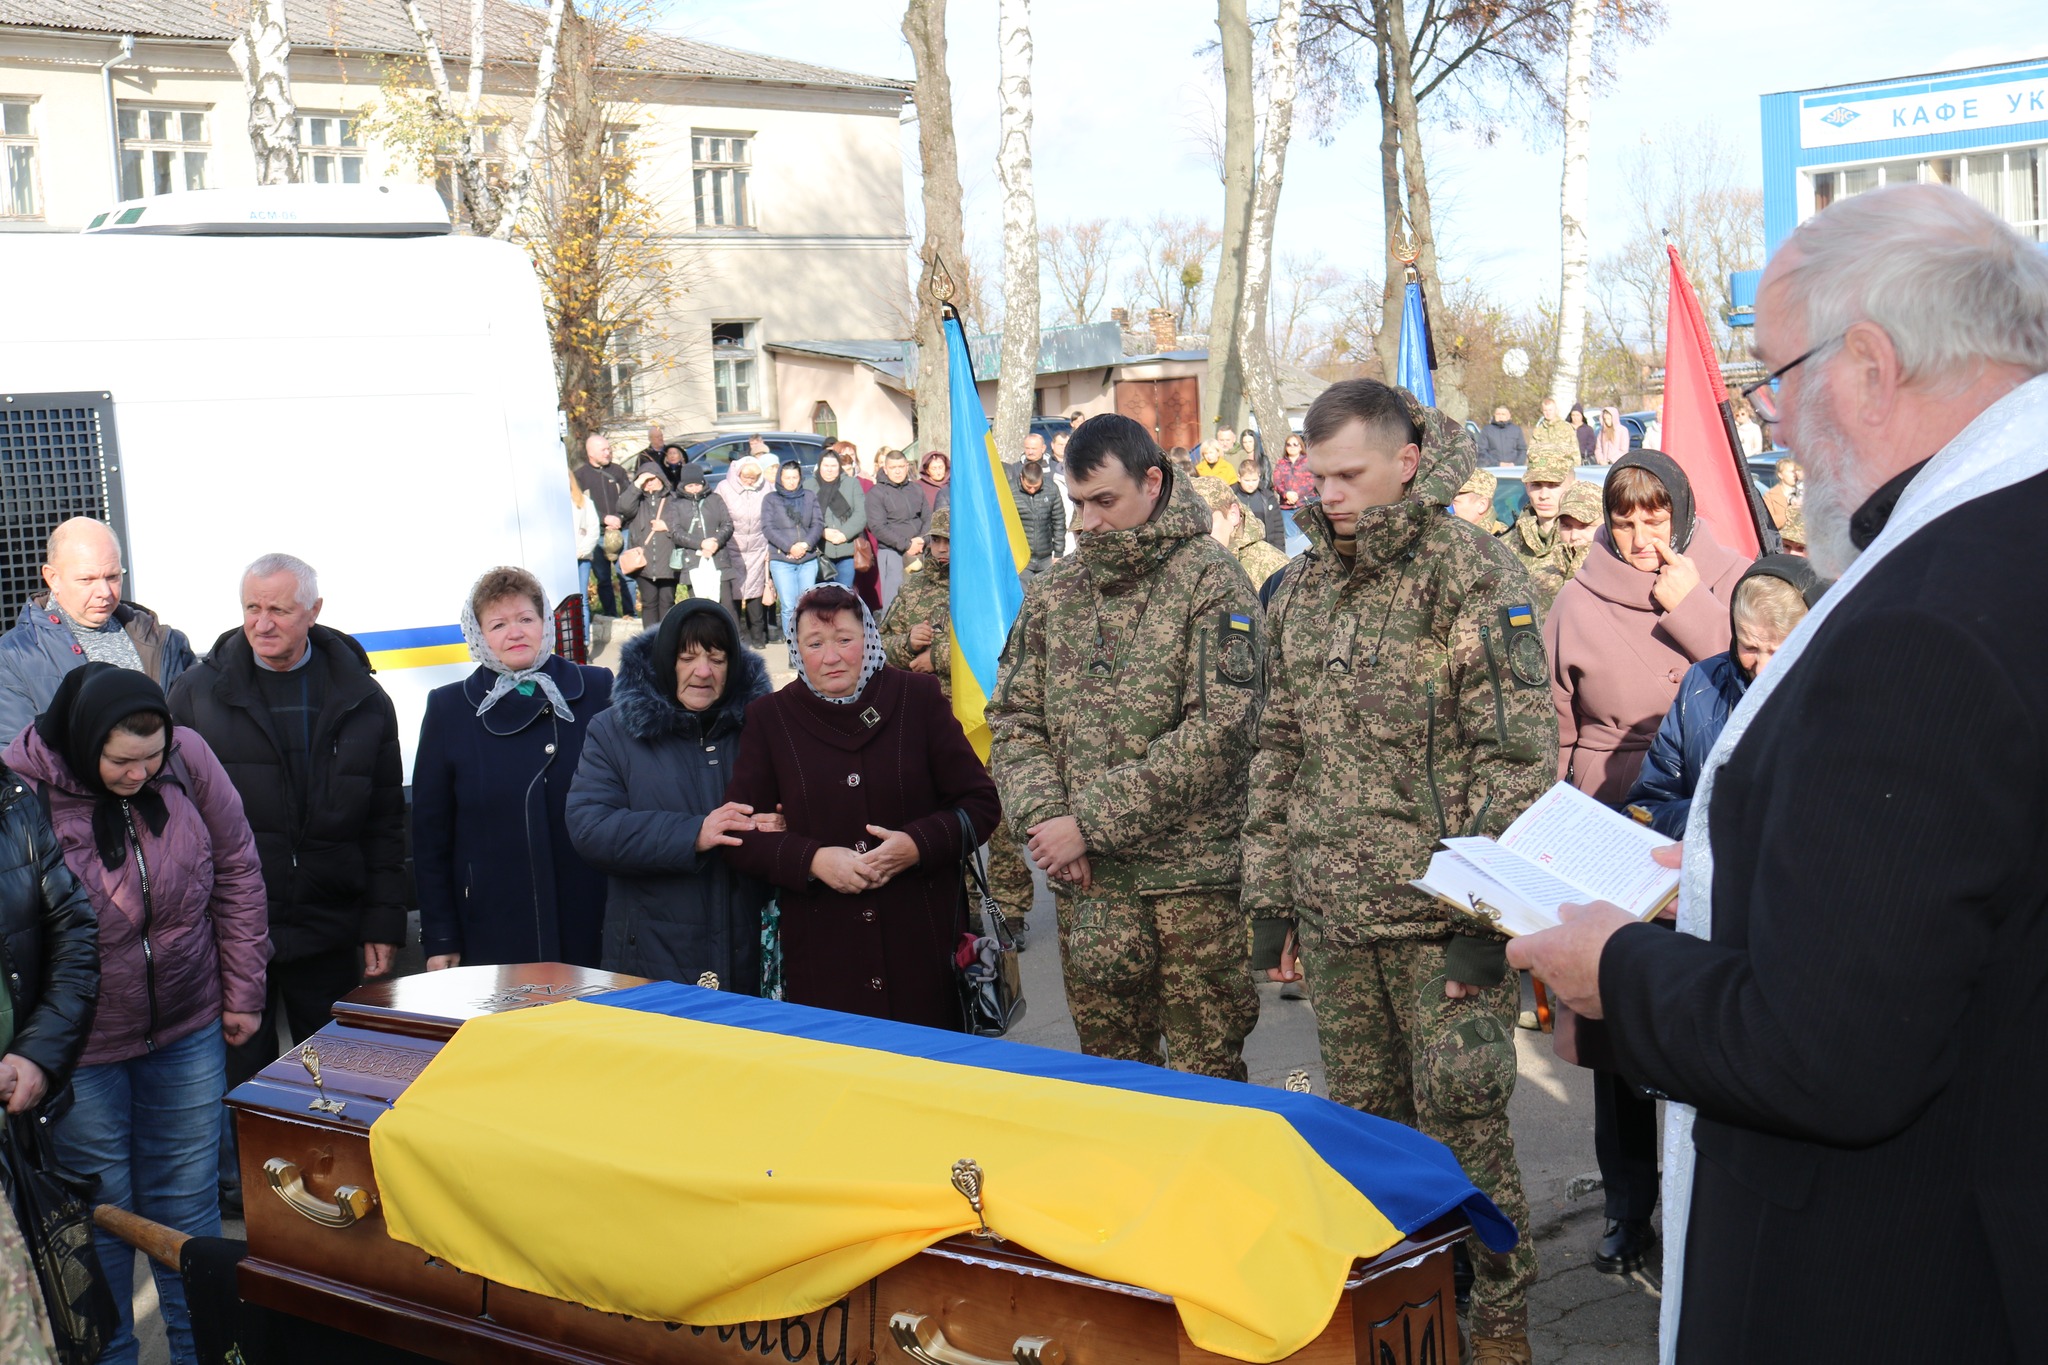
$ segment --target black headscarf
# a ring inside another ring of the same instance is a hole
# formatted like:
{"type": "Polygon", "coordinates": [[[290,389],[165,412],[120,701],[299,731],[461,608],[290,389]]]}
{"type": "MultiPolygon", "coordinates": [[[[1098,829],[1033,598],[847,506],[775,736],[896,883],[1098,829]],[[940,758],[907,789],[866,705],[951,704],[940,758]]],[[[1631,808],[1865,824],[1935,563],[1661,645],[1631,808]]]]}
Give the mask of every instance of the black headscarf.
{"type": "Polygon", "coordinates": [[[120,869],[127,855],[126,824],[122,809],[124,801],[141,815],[152,835],[161,835],[168,817],[168,808],[154,778],[132,797],[122,798],[108,788],[100,776],[100,758],[108,737],[120,722],[143,711],[162,716],[167,765],[172,730],[169,705],[159,684],[143,673],[102,662],[90,662],[66,674],[47,709],[34,722],[39,737],[62,760],[83,791],[94,797],[93,828],[98,855],[108,870],[120,869]]]}
{"type": "Polygon", "coordinates": [[[844,493],[846,474],[844,458],[833,452],[828,452],[839,466],[839,474],[829,481],[822,475],[822,455],[816,477],[821,506],[830,514],[842,520],[851,517],[851,506],[844,493]]]}
{"type": "Polygon", "coordinates": [[[738,627],[732,613],[719,602],[705,598],[689,598],[677,603],[664,616],[658,629],[652,657],[656,680],[662,698],[674,703],[677,695],[677,659],[684,627],[696,615],[712,616],[725,633],[723,648],[729,662],[727,677],[720,701],[726,701],[741,684],[746,670],[741,666],[738,627]]]}
{"type": "Polygon", "coordinates": [[[792,458],[785,460],[778,466],[771,485],[771,490],[773,494],[791,502],[800,501],[807,491],[803,487],[802,467],[798,460],[792,458]],[[794,468],[798,475],[798,486],[794,489],[784,488],[781,476],[783,472],[794,468]]]}
{"type": "Polygon", "coordinates": [[[695,485],[704,487],[708,494],[708,477],[702,464],[687,461],[675,470],[675,488],[687,496],[686,490],[695,485]]]}
{"type": "MultiPolygon", "coordinates": [[[[1619,470],[1631,467],[1641,468],[1656,478],[1664,487],[1671,501],[1671,550],[1682,553],[1690,542],[1696,527],[1695,505],[1689,480],[1677,463],[1664,453],[1646,448],[1632,451],[1609,467],[1606,477],[1608,488],[1619,470]]],[[[1607,524],[1610,548],[1612,544],[1611,514],[1606,512],[1607,502],[1603,492],[1603,518],[1607,524]]]]}

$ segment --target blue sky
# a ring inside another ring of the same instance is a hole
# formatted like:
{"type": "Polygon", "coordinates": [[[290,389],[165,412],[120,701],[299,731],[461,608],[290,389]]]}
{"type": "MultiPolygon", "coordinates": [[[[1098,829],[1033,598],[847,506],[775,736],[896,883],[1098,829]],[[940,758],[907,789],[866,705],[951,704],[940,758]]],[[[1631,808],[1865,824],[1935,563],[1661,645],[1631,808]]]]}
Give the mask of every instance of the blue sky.
{"type": "MultiPolygon", "coordinates": [[[[1760,183],[1758,95],[1774,91],[1875,79],[2048,54],[2048,23],[2037,0],[1945,0],[1935,24],[1926,0],[1868,0],[1856,5],[1806,0],[1666,0],[1671,22],[1656,39],[1625,54],[1618,80],[1597,101],[1592,123],[1592,235],[1595,259],[1626,236],[1623,166],[1636,146],[1680,126],[1708,125],[1726,139],[1750,183],[1760,183]]],[[[1034,4],[1035,172],[1040,219],[1147,217],[1162,209],[1221,219],[1221,193],[1198,133],[1221,103],[1220,71],[1202,48],[1214,39],[1213,6],[1200,0],[1039,0],[1034,4]]],[[[1560,144],[1555,134],[1506,130],[1492,146],[1440,127],[1427,142],[1447,273],[1468,275],[1504,300],[1525,305],[1557,289],[1560,144]]],[[[701,39],[850,69],[908,77],[912,73],[896,0],[677,0],[663,26],[701,39]]],[[[1369,109],[1319,143],[1296,134],[1276,229],[1278,246],[1350,270],[1378,268],[1377,120],[1369,109]]],[[[950,0],[949,59],[971,238],[980,238],[993,261],[999,231],[993,162],[997,111],[996,0],[950,0]]],[[[916,193],[914,134],[905,136],[907,184],[916,193]]]]}

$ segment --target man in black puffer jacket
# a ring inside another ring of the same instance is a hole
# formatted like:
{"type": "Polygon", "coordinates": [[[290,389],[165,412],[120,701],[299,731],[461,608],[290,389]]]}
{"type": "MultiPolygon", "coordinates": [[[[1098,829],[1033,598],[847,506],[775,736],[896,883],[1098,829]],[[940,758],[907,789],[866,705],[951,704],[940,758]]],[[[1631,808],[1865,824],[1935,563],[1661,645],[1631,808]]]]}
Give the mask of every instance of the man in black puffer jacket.
{"type": "Polygon", "coordinates": [[[1024,571],[1027,581],[1047,571],[1064,550],[1066,537],[1066,516],[1063,497],[1055,485],[1047,479],[1044,462],[1030,458],[1034,450],[1043,450],[1040,441],[1037,446],[1027,444],[1027,457],[1011,470],[1012,491],[1031,557],[1024,571]]]}
{"type": "Polygon", "coordinates": [[[0,1043],[0,1100],[11,1114],[25,1112],[40,1101],[63,1094],[87,1038],[97,1001],[100,977],[96,918],[88,895],[66,865],[42,801],[26,782],[0,767],[0,945],[4,945],[5,1000],[10,1003],[6,1040],[0,1043]]]}
{"type": "Polygon", "coordinates": [[[313,568],[289,555],[265,555],[246,570],[241,589],[245,626],[221,635],[206,658],[185,673],[169,692],[174,721],[200,732],[240,793],[258,848],[267,892],[271,949],[268,1004],[254,1039],[229,1049],[228,1086],[239,1085],[281,1054],[276,1032],[280,1014],[296,1042],[328,1023],[333,1003],[368,975],[384,975],[405,938],[410,889],[406,868],[403,762],[394,706],[374,677],[365,652],[352,637],[316,624],[321,603],[313,568]]]}

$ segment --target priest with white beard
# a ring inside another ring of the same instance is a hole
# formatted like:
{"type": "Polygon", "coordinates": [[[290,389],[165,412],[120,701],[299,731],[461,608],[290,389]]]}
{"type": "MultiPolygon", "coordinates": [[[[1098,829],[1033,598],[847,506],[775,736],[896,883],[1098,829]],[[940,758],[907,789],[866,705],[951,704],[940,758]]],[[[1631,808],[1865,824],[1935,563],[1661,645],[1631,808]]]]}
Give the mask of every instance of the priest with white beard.
{"type": "Polygon", "coordinates": [[[2048,578],[2039,548],[2048,524],[2048,255],[1961,192],[1911,185],[1845,199],[1802,225],[1771,260],[1758,297],[1755,348],[1781,386],[1755,395],[1807,472],[1805,518],[1815,567],[1840,581],[1795,631],[1734,712],[1703,772],[1686,833],[1679,934],[1663,933],[1604,903],[1568,910],[1564,927],[1513,941],[1507,953],[1583,1015],[1606,1018],[1621,1073],[1673,1103],[1666,1119],[1664,1360],[1684,1363],[2018,1361],[2048,1355],[2039,1303],[2048,1283],[2048,753],[2048,578]]]}

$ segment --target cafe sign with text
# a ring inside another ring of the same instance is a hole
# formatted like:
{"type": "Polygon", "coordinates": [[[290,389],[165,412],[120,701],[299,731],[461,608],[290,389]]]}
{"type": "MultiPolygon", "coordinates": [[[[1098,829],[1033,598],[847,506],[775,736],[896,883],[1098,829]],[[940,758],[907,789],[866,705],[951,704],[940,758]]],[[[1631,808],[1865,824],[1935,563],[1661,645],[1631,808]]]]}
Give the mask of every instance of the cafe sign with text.
{"type": "Polygon", "coordinates": [[[1800,145],[1805,148],[1840,146],[1941,133],[1973,131],[2048,121],[2048,63],[1981,74],[1906,82],[1856,90],[1820,92],[1803,97],[1799,113],[1800,145]]]}

